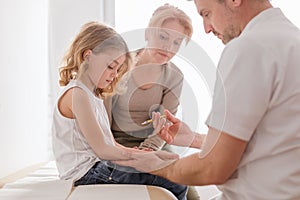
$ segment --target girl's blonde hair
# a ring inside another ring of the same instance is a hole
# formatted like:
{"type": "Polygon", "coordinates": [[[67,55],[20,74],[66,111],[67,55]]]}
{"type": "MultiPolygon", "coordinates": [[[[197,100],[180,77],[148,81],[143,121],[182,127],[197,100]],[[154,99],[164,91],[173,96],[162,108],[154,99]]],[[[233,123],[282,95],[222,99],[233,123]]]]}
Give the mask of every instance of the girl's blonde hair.
{"type": "Polygon", "coordinates": [[[192,36],[193,32],[192,22],[189,16],[184,12],[178,8],[173,6],[169,4],[165,4],[165,5],[158,7],[154,12],[149,22],[148,27],[162,27],[162,26],[166,21],[171,20],[178,20],[181,25],[185,28],[185,34],[187,35],[186,42],[188,42],[192,36]]]}
{"type": "Polygon", "coordinates": [[[96,94],[103,97],[114,93],[115,88],[117,84],[124,74],[128,71],[131,64],[131,56],[129,53],[127,45],[122,37],[112,28],[106,25],[96,22],[90,22],[83,25],[79,33],[71,44],[68,50],[63,59],[63,66],[59,68],[59,72],[60,78],[59,83],[62,87],[66,85],[72,80],[77,79],[80,74],[84,69],[82,68],[88,67],[86,62],[84,62],[84,55],[85,51],[90,50],[95,54],[111,49],[117,50],[123,52],[124,52],[126,58],[124,63],[118,71],[118,76],[114,78],[111,84],[105,88],[95,88],[96,94]]]}

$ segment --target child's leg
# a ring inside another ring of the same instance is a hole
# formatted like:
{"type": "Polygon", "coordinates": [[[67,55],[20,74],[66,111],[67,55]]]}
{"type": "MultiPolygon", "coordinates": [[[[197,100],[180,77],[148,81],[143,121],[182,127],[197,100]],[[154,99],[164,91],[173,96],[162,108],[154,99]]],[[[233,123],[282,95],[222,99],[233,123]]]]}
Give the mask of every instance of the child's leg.
{"type": "Polygon", "coordinates": [[[111,178],[112,180],[118,183],[129,184],[139,184],[150,185],[159,186],[164,188],[170,191],[180,200],[186,200],[187,188],[186,186],[174,183],[161,177],[146,173],[136,172],[138,173],[132,172],[128,172],[120,171],[115,169],[112,171],[111,178]]]}
{"type": "Polygon", "coordinates": [[[83,185],[98,184],[115,183],[110,177],[113,170],[113,168],[111,168],[105,164],[104,164],[100,161],[99,161],[82,177],[74,183],[74,186],[83,185]]]}
{"type": "Polygon", "coordinates": [[[131,172],[135,170],[128,170],[127,172],[118,170],[108,166],[101,162],[97,162],[82,178],[75,182],[75,186],[81,185],[96,184],[117,184],[115,183],[124,184],[139,184],[159,186],[164,188],[170,191],[180,200],[186,200],[186,196],[187,188],[186,186],[173,183],[161,177],[153,175],[147,173],[131,172]]]}

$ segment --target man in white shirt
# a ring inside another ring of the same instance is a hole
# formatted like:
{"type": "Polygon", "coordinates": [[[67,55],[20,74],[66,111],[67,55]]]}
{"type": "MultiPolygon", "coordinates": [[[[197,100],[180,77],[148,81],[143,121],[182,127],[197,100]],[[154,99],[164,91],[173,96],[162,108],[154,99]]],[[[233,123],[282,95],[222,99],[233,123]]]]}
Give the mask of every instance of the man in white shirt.
{"type": "MultiPolygon", "coordinates": [[[[182,122],[166,111],[167,118],[173,124],[167,124],[158,134],[169,143],[182,146],[189,146],[201,149],[201,152],[177,160],[167,167],[156,170],[159,162],[152,162],[152,167],[140,165],[140,161],[147,158],[137,155],[130,155],[134,159],[118,163],[132,166],[140,170],[149,171],[177,183],[189,185],[201,185],[216,184],[223,193],[216,199],[241,199],[245,200],[272,199],[300,199],[300,122],[300,31],[283,14],[279,8],[273,8],[268,0],[195,0],[196,7],[203,20],[205,32],[214,34],[226,45],[223,52],[218,65],[219,76],[216,81],[211,112],[206,122],[209,128],[208,135],[195,134],[182,122]]],[[[159,119],[159,115],[155,115],[154,121],[159,119]]],[[[158,160],[164,161],[161,156],[158,160]]]]}

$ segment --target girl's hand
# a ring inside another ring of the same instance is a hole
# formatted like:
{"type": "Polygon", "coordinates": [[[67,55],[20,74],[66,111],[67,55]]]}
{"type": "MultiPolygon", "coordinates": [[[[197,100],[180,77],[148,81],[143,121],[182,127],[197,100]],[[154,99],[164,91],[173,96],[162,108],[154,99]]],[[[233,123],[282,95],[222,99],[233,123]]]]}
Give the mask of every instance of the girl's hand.
{"type": "Polygon", "coordinates": [[[153,149],[149,148],[140,148],[136,146],[133,147],[133,148],[138,150],[147,151],[153,151],[153,149]]]}

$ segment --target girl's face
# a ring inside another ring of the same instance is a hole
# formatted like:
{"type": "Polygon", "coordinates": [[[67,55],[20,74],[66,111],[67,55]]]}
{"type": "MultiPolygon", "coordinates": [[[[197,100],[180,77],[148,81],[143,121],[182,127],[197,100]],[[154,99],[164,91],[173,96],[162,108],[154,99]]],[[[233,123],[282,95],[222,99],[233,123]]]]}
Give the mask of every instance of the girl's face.
{"type": "Polygon", "coordinates": [[[91,53],[89,57],[89,66],[88,70],[89,76],[94,84],[95,85],[99,88],[104,88],[108,86],[114,79],[118,74],[118,71],[125,61],[127,57],[123,54],[125,53],[117,52],[114,50],[107,50],[109,51],[102,52],[98,54],[95,54],[91,53]]]}
{"type": "Polygon", "coordinates": [[[180,24],[178,20],[168,20],[163,23],[163,25],[159,28],[150,29],[147,36],[148,36],[148,42],[147,49],[150,55],[154,60],[153,61],[154,63],[163,64],[167,63],[178,51],[180,47],[182,42],[185,38],[186,37],[185,32],[185,27],[180,24]]]}

